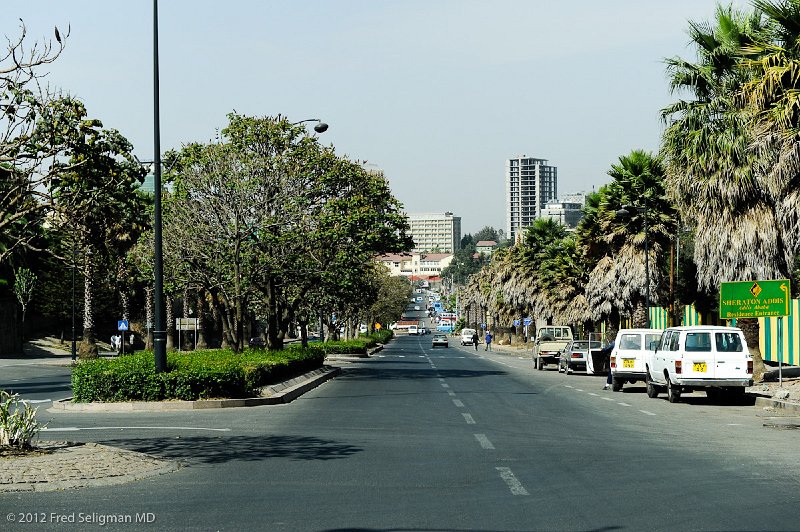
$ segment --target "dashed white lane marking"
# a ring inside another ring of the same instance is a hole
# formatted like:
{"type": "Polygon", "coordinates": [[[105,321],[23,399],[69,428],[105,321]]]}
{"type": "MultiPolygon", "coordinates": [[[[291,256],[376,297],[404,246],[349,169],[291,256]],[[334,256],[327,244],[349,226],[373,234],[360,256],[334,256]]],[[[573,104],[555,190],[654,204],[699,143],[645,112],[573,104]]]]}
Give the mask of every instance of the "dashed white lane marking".
{"type": "Polygon", "coordinates": [[[437,379],[441,382],[445,382],[445,380],[446,379],[442,378],[437,379]]]}
{"type": "Polygon", "coordinates": [[[475,421],[471,415],[467,413],[462,413],[462,415],[464,418],[467,424],[475,424],[475,421]]]}
{"type": "Polygon", "coordinates": [[[449,388],[449,385],[445,383],[443,383],[440,385],[444,388],[449,388]]]}
{"type": "Polygon", "coordinates": [[[585,390],[576,388],[574,389],[579,392],[583,392],[585,390]]]}
{"type": "Polygon", "coordinates": [[[52,432],[66,432],[92,430],[180,430],[203,431],[210,431],[227,432],[232,429],[228,428],[189,427],[160,426],[110,426],[106,427],[70,427],[44,428],[40,429],[41,431],[52,432]]]}
{"type": "Polygon", "coordinates": [[[453,402],[456,407],[464,408],[464,404],[461,400],[457,399],[453,399],[453,402]]]}
{"type": "Polygon", "coordinates": [[[656,416],[656,414],[645,410],[639,410],[640,412],[645,414],[648,415],[652,416],[656,416]]]}
{"type": "Polygon", "coordinates": [[[20,402],[25,403],[34,404],[50,402],[53,400],[51,399],[21,399],[20,402]]]}
{"type": "Polygon", "coordinates": [[[573,389],[575,388],[571,385],[565,385],[566,388],[573,388],[573,389]]]}
{"type": "Polygon", "coordinates": [[[592,392],[588,392],[588,395],[592,396],[599,397],[599,394],[594,393],[592,392]]]}
{"type": "Polygon", "coordinates": [[[727,426],[743,426],[743,424],[737,423],[728,423],[727,426]]]}
{"type": "Polygon", "coordinates": [[[616,404],[620,404],[618,405],[629,407],[633,405],[631,405],[623,402],[619,402],[616,404]]]}
{"type": "Polygon", "coordinates": [[[480,444],[482,448],[487,449],[495,449],[494,445],[492,444],[484,434],[474,434],[475,437],[480,444]]]}
{"type": "Polygon", "coordinates": [[[448,395],[453,396],[457,395],[452,390],[448,390],[448,395]]]}
{"type": "Polygon", "coordinates": [[[513,495],[520,495],[525,496],[530,495],[518,479],[517,479],[509,467],[496,467],[500,474],[501,478],[505,481],[513,495]]]}
{"type": "Polygon", "coordinates": [[[601,397],[602,400],[611,401],[613,402],[614,400],[613,398],[603,397],[601,397]]]}

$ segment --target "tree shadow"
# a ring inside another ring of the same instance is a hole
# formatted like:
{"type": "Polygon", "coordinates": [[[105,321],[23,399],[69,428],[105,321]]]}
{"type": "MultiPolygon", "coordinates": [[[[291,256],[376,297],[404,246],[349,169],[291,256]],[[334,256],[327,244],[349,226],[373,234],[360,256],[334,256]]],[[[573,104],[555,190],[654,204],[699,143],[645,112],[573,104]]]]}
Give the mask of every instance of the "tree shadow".
{"type": "Polygon", "coordinates": [[[259,461],[272,458],[287,458],[291,460],[329,460],[345,458],[362,451],[361,447],[313,437],[279,436],[235,436],[231,437],[191,436],[170,439],[162,438],[115,439],[98,442],[107,445],[148,454],[158,458],[206,464],[216,464],[234,461],[259,461]]]}
{"type": "Polygon", "coordinates": [[[17,383],[4,386],[1,388],[10,393],[17,393],[21,395],[24,395],[32,393],[47,393],[67,391],[71,391],[71,383],[68,381],[49,381],[45,382],[17,383]]]}

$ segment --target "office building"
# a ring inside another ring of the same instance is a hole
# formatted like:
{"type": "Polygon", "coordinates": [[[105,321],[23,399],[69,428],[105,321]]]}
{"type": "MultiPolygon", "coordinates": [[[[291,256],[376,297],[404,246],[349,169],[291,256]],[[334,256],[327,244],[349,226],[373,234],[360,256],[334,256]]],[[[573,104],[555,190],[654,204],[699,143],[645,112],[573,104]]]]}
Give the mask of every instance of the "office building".
{"type": "Polygon", "coordinates": [[[515,243],[536,218],[540,217],[548,202],[557,198],[557,167],[548,165],[547,160],[528,157],[524,155],[519,157],[508,159],[506,163],[506,188],[507,214],[506,233],[515,243]]]}
{"type": "Polygon", "coordinates": [[[582,208],[583,204],[576,202],[561,201],[549,201],[542,212],[542,218],[555,220],[565,227],[569,230],[574,230],[583,216],[582,208]]]}
{"type": "Polygon", "coordinates": [[[461,218],[456,216],[451,212],[440,213],[416,213],[408,214],[411,235],[415,244],[412,252],[417,253],[428,252],[453,253],[460,248],[461,232],[461,218]]]}

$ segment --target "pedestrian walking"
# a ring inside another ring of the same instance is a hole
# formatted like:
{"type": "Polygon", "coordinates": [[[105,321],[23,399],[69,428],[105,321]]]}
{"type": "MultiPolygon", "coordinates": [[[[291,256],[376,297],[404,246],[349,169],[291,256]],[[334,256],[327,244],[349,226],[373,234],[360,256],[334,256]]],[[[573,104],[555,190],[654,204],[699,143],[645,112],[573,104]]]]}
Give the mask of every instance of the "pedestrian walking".
{"type": "Polygon", "coordinates": [[[602,390],[607,390],[611,387],[612,383],[612,376],[610,360],[610,355],[613,350],[615,345],[615,341],[613,341],[604,348],[600,350],[600,354],[604,356],[607,363],[608,367],[607,381],[602,390]]]}
{"type": "Polygon", "coordinates": [[[472,337],[472,342],[476,351],[478,349],[479,337],[477,331],[474,331],[472,337]]]}
{"type": "Polygon", "coordinates": [[[493,336],[490,331],[487,331],[487,332],[485,336],[485,341],[486,345],[485,347],[485,351],[491,350],[491,341],[492,343],[493,336]]]}

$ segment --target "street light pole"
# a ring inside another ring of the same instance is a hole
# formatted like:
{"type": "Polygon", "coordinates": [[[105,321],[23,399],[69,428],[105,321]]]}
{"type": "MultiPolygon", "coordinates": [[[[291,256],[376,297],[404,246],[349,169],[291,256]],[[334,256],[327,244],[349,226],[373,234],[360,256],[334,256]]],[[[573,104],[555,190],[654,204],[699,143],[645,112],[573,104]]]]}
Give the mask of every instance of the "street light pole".
{"type": "Polygon", "coordinates": [[[71,315],[72,323],[71,348],[71,358],[73,363],[76,362],[77,357],[76,344],[76,302],[75,285],[76,263],[76,246],[75,241],[73,238],[72,255],[72,317],[71,315]]]}
{"type": "Polygon", "coordinates": [[[154,320],[153,343],[156,373],[166,372],[166,330],[163,313],[163,263],[162,246],[161,177],[160,130],[159,81],[158,26],[158,1],[153,0],[153,63],[154,71],[153,75],[154,97],[154,308],[154,320]]]}

